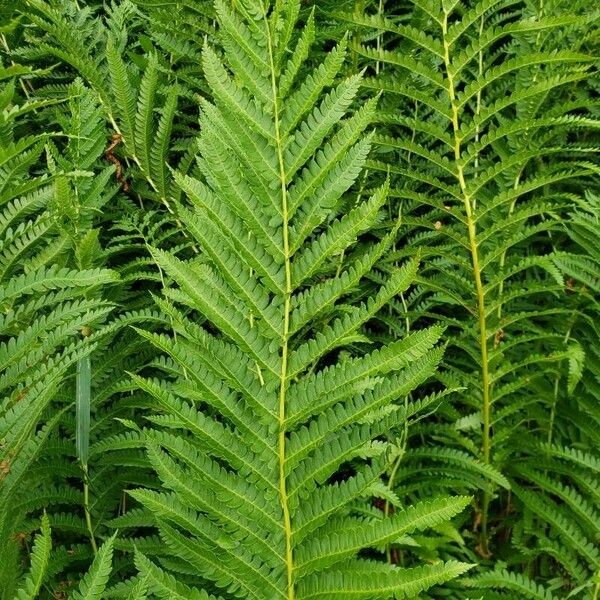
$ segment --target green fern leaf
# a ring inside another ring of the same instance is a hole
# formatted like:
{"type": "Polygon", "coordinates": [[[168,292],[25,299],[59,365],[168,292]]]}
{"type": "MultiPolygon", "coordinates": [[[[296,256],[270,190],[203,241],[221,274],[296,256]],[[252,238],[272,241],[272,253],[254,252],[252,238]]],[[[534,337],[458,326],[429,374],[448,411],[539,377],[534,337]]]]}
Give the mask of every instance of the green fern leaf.
{"type": "Polygon", "coordinates": [[[113,548],[116,537],[116,533],[104,543],[99,550],[92,564],[88,573],[84,576],[79,585],[79,589],[70,596],[73,600],[100,600],[103,594],[111,572],[112,566],[113,548]]]}
{"type": "Polygon", "coordinates": [[[50,555],[52,546],[51,537],[51,531],[48,517],[45,513],[42,517],[41,528],[41,533],[35,537],[30,559],[31,565],[30,571],[21,587],[16,593],[15,600],[34,600],[40,591],[44,581],[50,560],[50,555]]]}

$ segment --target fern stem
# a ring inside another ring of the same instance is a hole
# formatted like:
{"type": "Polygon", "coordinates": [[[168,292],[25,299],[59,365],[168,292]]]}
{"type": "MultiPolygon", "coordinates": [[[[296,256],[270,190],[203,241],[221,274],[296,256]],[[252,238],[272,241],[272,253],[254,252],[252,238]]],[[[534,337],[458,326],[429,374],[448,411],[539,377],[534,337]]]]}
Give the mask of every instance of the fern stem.
{"type": "MultiPolygon", "coordinates": [[[[358,53],[356,50],[356,44],[350,44],[351,51],[352,61],[351,73],[359,73],[358,62],[358,53]]],[[[354,10],[354,14],[358,16],[364,14],[365,8],[365,4],[364,0],[355,0],[353,6],[354,10]]],[[[357,42],[361,40],[360,39],[358,32],[354,31],[352,34],[353,40],[357,42]]]]}
{"type": "MultiPolygon", "coordinates": [[[[555,417],[556,419],[556,410],[558,402],[560,377],[560,371],[556,376],[554,384],[553,397],[553,403],[552,403],[549,421],[547,439],[547,444],[551,445],[553,440],[555,417]]],[[[573,315],[572,321],[568,329],[563,340],[563,343],[566,347],[570,338],[572,329],[575,323],[576,317],[573,315]]]]}
{"type": "MultiPolygon", "coordinates": [[[[403,457],[403,452],[401,452],[395,461],[390,474],[388,481],[388,488],[392,491],[397,472],[403,457]]],[[[392,565],[391,545],[389,542],[386,546],[386,558],[388,563],[392,565]]],[[[384,513],[386,519],[389,515],[390,511],[390,504],[389,500],[385,500],[384,513]]]]}
{"type": "MultiPolygon", "coordinates": [[[[398,470],[405,455],[408,439],[408,418],[405,418],[401,438],[400,451],[391,470],[388,482],[388,487],[393,493],[393,488],[398,470]]],[[[408,316],[408,310],[406,301],[403,293],[400,293],[401,300],[405,316],[405,336],[410,335],[410,320],[408,316]]],[[[391,546],[389,542],[386,546],[386,558],[388,563],[392,565],[391,546]]],[[[405,414],[408,415],[408,401],[413,398],[409,393],[404,400],[405,414]]],[[[388,499],[385,501],[384,512],[385,516],[388,517],[390,510],[390,503],[388,499]]]]}
{"type": "MultiPolygon", "coordinates": [[[[460,128],[453,75],[451,67],[449,45],[447,40],[449,12],[444,11],[442,26],[445,71],[448,83],[448,93],[451,105],[454,146],[454,156],[457,170],[456,175],[461,191],[465,212],[477,299],[477,305],[480,345],[482,388],[482,411],[483,421],[482,440],[483,460],[485,464],[489,464],[491,460],[491,401],[488,357],[485,294],[480,268],[476,230],[476,224],[473,216],[472,199],[468,192],[463,167],[461,163],[461,145],[460,128]]],[[[484,492],[481,522],[481,554],[488,555],[488,510],[490,499],[488,492],[484,492]]]]}
{"type": "Polygon", "coordinates": [[[290,319],[292,285],[288,222],[289,220],[286,175],[280,127],[278,91],[276,77],[273,44],[270,25],[263,5],[263,17],[266,30],[270,65],[275,135],[280,181],[282,209],[282,231],[285,275],[285,286],[281,359],[281,364],[279,388],[279,407],[278,411],[279,423],[278,447],[279,487],[280,501],[284,523],[287,594],[288,600],[295,600],[294,577],[294,567],[292,545],[292,531],[286,480],[285,466],[286,454],[286,433],[285,429],[286,411],[286,405],[289,325],[290,319]]]}
{"type": "Polygon", "coordinates": [[[83,493],[84,495],[83,502],[86,526],[88,531],[90,542],[94,555],[98,553],[98,549],[93,529],[89,504],[89,481],[88,464],[82,464],[83,474],[84,472],[83,485],[83,493]]]}
{"type": "MultiPolygon", "coordinates": [[[[383,32],[379,32],[377,36],[376,43],[376,48],[378,55],[381,50],[382,42],[383,32]]],[[[379,0],[378,9],[377,13],[378,17],[382,17],[384,13],[384,0],[379,0]]],[[[375,74],[378,75],[380,74],[381,64],[379,60],[377,60],[375,66],[375,74]]]]}
{"type": "MultiPolygon", "coordinates": [[[[89,504],[89,473],[88,468],[90,421],[91,386],[91,363],[89,354],[79,360],[77,364],[76,385],[76,452],[83,471],[83,505],[86,524],[92,549],[95,555],[98,550],[94,535],[89,504]]],[[[89,333],[87,329],[81,332],[83,336],[87,337],[89,333]]]]}
{"type": "MultiPolygon", "coordinates": [[[[407,418],[404,422],[403,434],[401,438],[400,451],[393,465],[388,481],[388,487],[393,493],[393,488],[398,470],[405,455],[408,438],[408,422],[407,418]]],[[[389,542],[386,546],[386,558],[388,563],[392,565],[391,545],[389,542]]],[[[386,518],[389,516],[390,510],[390,503],[387,499],[384,506],[384,514],[386,518]]],[[[405,396],[405,409],[408,413],[408,406],[409,396],[405,396]]]]}

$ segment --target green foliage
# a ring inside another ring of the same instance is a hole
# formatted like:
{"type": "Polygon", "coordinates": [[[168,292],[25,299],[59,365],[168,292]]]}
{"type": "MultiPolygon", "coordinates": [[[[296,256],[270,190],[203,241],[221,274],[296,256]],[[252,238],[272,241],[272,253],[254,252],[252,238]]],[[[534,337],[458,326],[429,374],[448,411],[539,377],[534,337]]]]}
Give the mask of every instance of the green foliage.
{"type": "Polygon", "coordinates": [[[44,577],[49,563],[52,545],[51,538],[51,531],[49,521],[47,515],[43,515],[41,525],[41,533],[36,536],[32,549],[30,559],[31,565],[30,570],[15,596],[19,600],[31,600],[36,598],[42,586],[44,577]]]}
{"type": "MultiPolygon", "coordinates": [[[[583,5],[486,2],[464,6],[460,3],[414,2],[415,10],[405,19],[391,5],[388,12],[332,12],[330,16],[353,28],[357,63],[369,66],[366,88],[384,93],[377,117],[385,130],[377,135],[369,168],[393,176],[390,195],[401,205],[405,216],[397,251],[389,257],[389,267],[418,251],[428,265],[421,273],[420,288],[392,309],[406,329],[435,318],[448,326],[447,383],[464,386],[467,393],[436,421],[411,430],[413,435],[430,435],[431,448],[408,448],[397,478],[397,493],[430,489],[482,490],[474,527],[479,529],[479,555],[520,553],[546,571],[544,553],[554,547],[553,559],[561,563],[561,548],[568,547],[577,569],[562,561],[564,588],[589,578],[599,568],[584,539],[595,516],[588,511],[598,503],[568,473],[548,475],[549,466],[575,453],[578,444],[591,449],[596,443],[581,442],[573,427],[563,430],[556,413],[584,416],[592,407],[579,402],[586,381],[587,348],[597,348],[597,337],[584,349],[577,330],[590,327],[588,298],[596,276],[584,256],[599,257],[584,231],[598,211],[584,198],[597,173],[594,139],[598,126],[594,104],[584,100],[594,73],[585,20],[598,18],[583,5]],[[489,476],[482,482],[479,461],[503,474],[502,480],[489,476]],[[519,504],[515,518],[489,517],[493,513],[514,510],[512,497],[519,504]],[[496,539],[512,532],[514,546],[502,547],[496,539]],[[561,446],[556,455],[545,448],[548,443],[561,446]],[[497,485],[514,490],[507,498],[497,485]],[[460,455],[463,473],[455,469],[460,455]],[[584,221],[578,207],[586,205],[584,221]]],[[[587,461],[577,467],[589,469],[587,461]]]]}
{"type": "Polygon", "coordinates": [[[600,445],[599,246],[597,8],[583,0],[352,0],[308,2],[276,0],[123,0],[17,0],[0,8],[0,600],[69,598],[218,600],[327,598],[594,599],[600,598],[600,445]]]}
{"type": "Polygon", "coordinates": [[[78,590],[72,593],[70,597],[73,600],[100,600],[105,590],[110,573],[113,554],[113,549],[115,534],[105,542],[99,550],[93,561],[89,571],[82,579],[78,590]]]}
{"type": "MultiPolygon", "coordinates": [[[[218,589],[225,597],[310,598],[330,589],[350,594],[357,552],[449,520],[469,502],[465,498],[445,498],[413,506],[391,519],[361,516],[355,505],[384,471],[385,444],[375,439],[417,410],[411,405],[393,406],[394,399],[412,391],[414,383],[403,370],[426,355],[440,338],[440,328],[425,329],[395,343],[372,350],[358,329],[381,309],[387,300],[409,286],[417,268],[415,262],[398,269],[377,292],[341,312],[338,305],[346,296],[341,275],[371,243],[361,237],[378,223],[387,194],[386,185],[342,215],[344,193],[351,187],[367,157],[370,135],[361,139],[369,114],[345,115],[360,84],[357,76],[343,80],[325,96],[343,62],[344,45],[334,48],[316,69],[281,94],[279,78],[294,67],[277,59],[296,18],[296,11],[276,6],[269,14],[258,4],[247,6],[255,18],[234,14],[222,3],[216,3],[228,65],[207,45],[203,52],[203,68],[215,102],[204,106],[198,143],[200,179],[177,173],[175,179],[190,201],[176,212],[205,259],[181,259],[154,247],[155,260],[173,284],[166,286],[165,325],[173,334],[142,333],[173,360],[166,381],[133,375],[135,384],[152,396],[160,412],[147,418],[161,429],[143,431],[140,436],[165,491],[133,490],[129,494],[155,516],[161,538],[171,555],[167,571],[196,573],[196,588],[218,589]],[[328,324],[317,333],[314,319],[302,325],[296,315],[301,301],[314,306],[319,289],[306,286],[317,279],[334,291],[328,301],[328,324]],[[387,406],[391,410],[364,423],[363,418],[387,406]],[[228,133],[241,124],[245,128],[241,140],[228,133]],[[224,68],[243,72],[238,84],[224,68]]],[[[468,566],[448,562],[423,572],[391,568],[382,582],[375,578],[362,580],[360,598],[421,591],[463,572],[468,566]]],[[[434,364],[418,378],[422,381],[432,376],[434,364]]]]}

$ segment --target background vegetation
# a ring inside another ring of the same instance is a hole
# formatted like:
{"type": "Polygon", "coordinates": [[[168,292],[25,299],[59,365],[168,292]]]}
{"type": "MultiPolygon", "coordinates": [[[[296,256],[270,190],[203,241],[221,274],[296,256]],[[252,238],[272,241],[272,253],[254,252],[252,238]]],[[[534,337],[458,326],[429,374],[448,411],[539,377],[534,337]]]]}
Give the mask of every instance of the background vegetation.
{"type": "Polygon", "coordinates": [[[394,598],[501,599],[600,599],[600,347],[598,340],[600,189],[598,182],[598,10],[587,0],[272,0],[126,0],[110,3],[76,0],[14,0],[0,9],[0,599],[387,599],[394,598]]]}

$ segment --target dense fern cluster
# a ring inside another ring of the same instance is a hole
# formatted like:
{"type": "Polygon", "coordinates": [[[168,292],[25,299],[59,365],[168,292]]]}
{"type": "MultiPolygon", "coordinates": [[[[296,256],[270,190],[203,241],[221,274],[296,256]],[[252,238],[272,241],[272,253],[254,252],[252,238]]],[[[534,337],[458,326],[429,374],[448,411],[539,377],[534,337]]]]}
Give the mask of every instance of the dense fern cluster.
{"type": "Polygon", "coordinates": [[[598,339],[600,276],[600,189],[598,183],[598,11],[588,2],[557,0],[356,0],[305,2],[298,0],[126,0],[110,3],[76,0],[19,0],[0,6],[0,599],[256,600],[437,598],[466,599],[600,599],[600,347],[598,339]]]}

